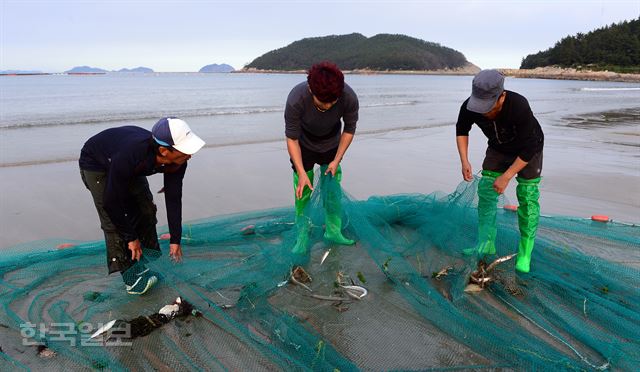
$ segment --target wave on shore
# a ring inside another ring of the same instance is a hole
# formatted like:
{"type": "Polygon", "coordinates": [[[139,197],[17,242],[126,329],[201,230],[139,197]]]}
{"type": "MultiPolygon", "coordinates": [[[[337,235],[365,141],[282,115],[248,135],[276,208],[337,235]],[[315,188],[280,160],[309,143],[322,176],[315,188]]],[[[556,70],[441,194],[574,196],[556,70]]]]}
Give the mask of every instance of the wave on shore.
{"type": "MultiPolygon", "coordinates": [[[[237,115],[253,115],[271,113],[284,112],[284,107],[254,107],[232,108],[203,109],[183,110],[173,111],[164,113],[155,111],[143,112],[126,112],[116,113],[112,112],[103,115],[85,116],[75,118],[66,116],[53,119],[51,114],[44,118],[40,119],[14,120],[17,122],[11,123],[6,123],[8,118],[4,118],[5,123],[0,124],[0,130],[8,130],[49,127],[62,126],[87,125],[91,125],[120,122],[147,120],[154,120],[164,115],[170,115],[183,118],[198,117],[207,117],[237,115]]],[[[420,102],[413,100],[411,101],[395,101],[365,104],[360,106],[361,108],[372,107],[412,106],[420,102]]]]}
{"type": "MultiPolygon", "coordinates": [[[[434,128],[453,125],[453,123],[445,122],[431,122],[427,124],[412,126],[402,126],[380,129],[358,130],[358,136],[381,134],[401,131],[409,131],[430,128],[434,128]]],[[[6,162],[0,161],[0,168],[16,167],[25,166],[61,163],[73,161],[77,161],[78,157],[77,154],[72,156],[66,156],[43,159],[35,159],[18,161],[6,162]]],[[[270,138],[266,138],[249,140],[243,140],[223,142],[222,143],[218,142],[207,143],[203,148],[216,148],[257,144],[271,143],[284,141],[282,137],[274,137],[270,138]]]]}

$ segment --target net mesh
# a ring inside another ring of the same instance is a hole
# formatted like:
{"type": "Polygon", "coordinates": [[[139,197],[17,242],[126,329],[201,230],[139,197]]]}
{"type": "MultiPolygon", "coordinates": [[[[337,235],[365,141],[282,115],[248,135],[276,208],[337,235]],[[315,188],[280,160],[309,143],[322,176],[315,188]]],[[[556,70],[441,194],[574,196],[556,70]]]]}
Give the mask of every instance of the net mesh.
{"type": "MultiPolygon", "coordinates": [[[[306,212],[311,220],[309,251],[303,255],[290,253],[298,235],[292,207],[205,219],[184,225],[182,242],[185,255],[183,264],[174,264],[164,256],[147,264],[162,275],[160,283],[144,296],[127,295],[120,276],[106,276],[104,242],[74,242],[74,246],[56,250],[59,241],[39,241],[4,251],[0,263],[0,348],[0,369],[99,369],[120,370],[195,369],[218,370],[388,370],[471,369],[638,370],[640,366],[640,230],[638,226],[565,217],[541,217],[530,274],[515,274],[512,260],[498,265],[486,287],[478,292],[464,292],[479,259],[462,255],[462,249],[475,246],[477,235],[477,181],[460,184],[455,192],[371,197],[367,200],[356,200],[342,192],[343,227],[345,235],[358,241],[354,246],[338,246],[323,240],[324,195],[339,190],[340,185],[330,180],[317,183],[306,212]],[[179,296],[199,310],[188,316],[175,318],[145,336],[114,345],[113,339],[87,340],[97,327],[113,319],[128,320],[155,313],[179,296]],[[290,281],[293,266],[301,265],[311,278],[305,288],[290,281]],[[365,297],[355,296],[340,285],[356,285],[367,289],[365,297]]],[[[519,237],[516,212],[500,208],[498,214],[497,257],[515,253],[519,237]]],[[[168,251],[168,241],[162,240],[163,251],[168,251]]]]}

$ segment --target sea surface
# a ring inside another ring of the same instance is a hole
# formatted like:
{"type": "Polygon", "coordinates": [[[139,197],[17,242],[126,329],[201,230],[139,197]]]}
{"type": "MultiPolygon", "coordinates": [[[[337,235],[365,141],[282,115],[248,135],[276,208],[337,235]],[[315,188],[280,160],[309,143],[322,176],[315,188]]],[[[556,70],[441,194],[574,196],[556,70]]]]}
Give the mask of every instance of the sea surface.
{"type": "MultiPolygon", "coordinates": [[[[113,126],[136,125],[150,129],[161,116],[181,116],[208,145],[191,161],[183,203],[184,221],[292,205],[291,179],[284,137],[284,105],[290,89],[306,77],[299,74],[240,74],[156,73],[140,74],[17,76],[0,76],[0,249],[22,243],[43,248],[51,246],[40,242],[48,239],[95,240],[102,236],[90,198],[79,178],[77,161],[83,142],[99,131],[113,126]]],[[[546,135],[540,205],[545,214],[586,217],[596,214],[606,214],[616,221],[640,223],[640,84],[507,78],[505,87],[526,96],[546,135]]],[[[452,192],[461,181],[460,168],[455,142],[455,124],[461,103],[469,96],[472,76],[400,75],[346,75],[346,80],[360,97],[360,116],[356,138],[346,157],[344,186],[350,196],[362,201],[371,196],[406,193],[452,192]]],[[[472,129],[469,154],[476,173],[480,168],[487,141],[477,128],[472,129]]],[[[160,190],[163,177],[148,177],[152,190],[160,190]]],[[[512,202],[517,202],[513,184],[504,195],[512,202]]],[[[159,227],[166,223],[165,208],[158,210],[159,227]]],[[[154,195],[157,204],[164,204],[162,195],[154,195]]]]}
{"type": "MultiPolygon", "coordinates": [[[[151,74],[136,74],[17,76],[0,76],[0,167],[12,167],[36,164],[75,161],[85,140],[96,133],[111,126],[134,125],[150,128],[162,116],[175,116],[185,119],[210,147],[284,140],[284,104],[291,88],[306,78],[302,74],[228,74],[156,73],[151,74]]],[[[360,99],[359,134],[374,133],[451,125],[455,123],[460,105],[469,95],[472,76],[402,75],[346,75],[346,82],[354,88],[360,99]]],[[[536,116],[544,128],[554,127],[575,130],[621,127],[628,133],[640,133],[640,84],[609,82],[571,81],[508,78],[505,87],[527,97],[536,116]]],[[[639,136],[625,136],[626,145],[639,147],[639,136]]]]}

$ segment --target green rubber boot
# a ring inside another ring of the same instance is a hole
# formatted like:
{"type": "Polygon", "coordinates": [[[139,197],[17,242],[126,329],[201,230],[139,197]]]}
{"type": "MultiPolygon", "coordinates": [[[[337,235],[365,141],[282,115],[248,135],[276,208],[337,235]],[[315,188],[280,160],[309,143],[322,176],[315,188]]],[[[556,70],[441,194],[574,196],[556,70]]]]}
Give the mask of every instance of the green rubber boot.
{"type": "Polygon", "coordinates": [[[481,179],[478,183],[478,242],[476,247],[463,250],[464,255],[470,255],[477,254],[478,256],[491,255],[496,253],[496,249],[495,245],[497,230],[496,222],[498,194],[493,187],[495,180],[503,173],[486,170],[483,170],[481,179]]]}
{"type": "MultiPolygon", "coordinates": [[[[305,186],[301,199],[295,198],[295,208],[296,216],[295,220],[297,232],[297,237],[295,245],[292,249],[292,253],[297,254],[304,254],[308,251],[309,238],[309,234],[311,227],[311,221],[309,217],[304,214],[305,209],[311,197],[312,190],[305,186]]],[[[293,172],[293,177],[294,195],[298,185],[299,179],[297,172],[293,172]]],[[[305,172],[313,184],[314,179],[314,173],[312,169],[311,171],[305,172]]]]}
{"type": "Polygon", "coordinates": [[[354,240],[346,238],[342,233],[341,204],[342,191],[340,185],[342,176],[341,167],[338,165],[335,175],[335,182],[329,182],[331,175],[324,175],[328,166],[325,165],[321,167],[321,179],[323,183],[322,189],[325,194],[323,199],[325,210],[325,229],[324,238],[335,243],[343,245],[351,245],[356,244],[354,240]]]}
{"type": "Polygon", "coordinates": [[[517,271],[528,273],[530,269],[531,254],[533,250],[539,219],[540,212],[539,197],[539,183],[542,178],[537,178],[528,180],[519,177],[517,178],[518,185],[516,189],[516,193],[519,204],[518,211],[518,222],[520,233],[520,239],[515,267],[517,271]]]}

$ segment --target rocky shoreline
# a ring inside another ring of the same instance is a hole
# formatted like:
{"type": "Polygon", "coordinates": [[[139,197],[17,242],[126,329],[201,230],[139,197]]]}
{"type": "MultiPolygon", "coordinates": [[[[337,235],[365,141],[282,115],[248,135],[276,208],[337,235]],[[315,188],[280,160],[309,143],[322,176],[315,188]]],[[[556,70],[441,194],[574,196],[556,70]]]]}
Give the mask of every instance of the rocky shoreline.
{"type": "MultiPolygon", "coordinates": [[[[550,79],[567,80],[600,81],[625,82],[640,83],[640,74],[620,73],[605,71],[578,70],[570,68],[547,67],[532,69],[506,69],[502,68],[498,69],[507,76],[518,78],[550,79]]],[[[481,69],[471,63],[461,68],[457,69],[427,70],[371,70],[367,69],[353,70],[345,70],[344,73],[349,74],[373,75],[380,74],[411,75],[475,75],[481,69]]],[[[306,74],[306,70],[262,70],[251,68],[233,71],[233,73],[263,73],[286,74],[306,74]]]]}
{"type": "MultiPolygon", "coordinates": [[[[454,69],[424,70],[374,70],[368,69],[342,70],[346,74],[373,75],[385,74],[406,75],[474,75],[481,70],[480,68],[470,63],[462,67],[454,69]]],[[[265,73],[288,74],[306,74],[307,70],[264,70],[252,68],[242,68],[244,69],[234,71],[234,73],[265,73]]]]}
{"type": "Polygon", "coordinates": [[[546,67],[541,67],[533,69],[498,69],[504,74],[509,77],[524,78],[552,79],[565,80],[607,81],[620,82],[627,82],[640,83],[640,74],[625,73],[625,74],[608,71],[577,70],[572,68],[546,67]]]}

